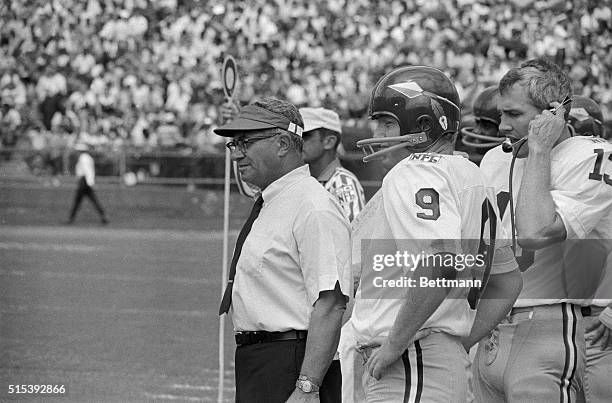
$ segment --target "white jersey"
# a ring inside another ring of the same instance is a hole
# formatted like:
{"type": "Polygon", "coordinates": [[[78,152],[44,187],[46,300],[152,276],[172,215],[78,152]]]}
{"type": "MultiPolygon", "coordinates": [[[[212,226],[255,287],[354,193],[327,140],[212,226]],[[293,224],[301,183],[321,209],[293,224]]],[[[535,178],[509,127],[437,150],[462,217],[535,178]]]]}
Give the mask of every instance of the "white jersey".
{"type": "MultiPolygon", "coordinates": [[[[579,260],[577,251],[583,246],[578,240],[589,239],[585,246],[596,249],[605,261],[612,237],[612,164],[609,160],[612,146],[604,140],[597,138],[580,136],[569,138],[553,148],[551,160],[551,195],[557,211],[566,228],[568,241],[560,242],[534,252],[521,250],[518,244],[516,254],[523,271],[523,288],[515,305],[518,307],[553,304],[562,302],[589,303],[575,297],[579,295],[585,298],[580,289],[586,285],[580,279],[580,272],[583,262],[579,260]]],[[[490,185],[494,187],[502,224],[508,233],[512,233],[510,212],[509,177],[512,154],[503,152],[502,147],[498,146],[487,152],[483,158],[480,167],[490,185]]],[[[526,160],[518,157],[515,161],[512,183],[513,200],[515,209],[526,160]]]]}
{"type": "Polygon", "coordinates": [[[94,186],[95,182],[95,166],[93,158],[87,153],[83,152],[79,156],[77,163],[75,167],[75,175],[78,177],[84,177],[87,183],[90,187],[94,186]]]}
{"type": "MultiPolygon", "coordinates": [[[[483,207],[487,202],[487,191],[484,180],[476,165],[461,156],[418,153],[411,155],[396,165],[385,177],[381,188],[366,205],[352,225],[352,254],[354,270],[364,270],[355,299],[355,304],[351,320],[355,329],[357,342],[361,344],[380,343],[388,336],[404,298],[409,291],[405,287],[397,298],[388,295],[373,299],[368,293],[372,286],[368,279],[369,262],[362,262],[362,256],[368,256],[378,240],[394,240],[399,247],[402,240],[417,240],[426,253],[449,252],[460,254],[477,254],[477,245],[468,240],[479,240],[481,233],[481,219],[483,207]]],[[[445,332],[452,335],[464,336],[469,334],[475,313],[466,300],[467,288],[453,288],[448,296],[417,333],[416,340],[432,332],[445,332]]],[[[469,269],[457,274],[457,279],[475,275],[469,269]]],[[[406,275],[418,278],[418,270],[406,275]]],[[[384,278],[386,270],[379,272],[384,278]]],[[[507,271],[515,269],[510,266],[507,271]]]]}

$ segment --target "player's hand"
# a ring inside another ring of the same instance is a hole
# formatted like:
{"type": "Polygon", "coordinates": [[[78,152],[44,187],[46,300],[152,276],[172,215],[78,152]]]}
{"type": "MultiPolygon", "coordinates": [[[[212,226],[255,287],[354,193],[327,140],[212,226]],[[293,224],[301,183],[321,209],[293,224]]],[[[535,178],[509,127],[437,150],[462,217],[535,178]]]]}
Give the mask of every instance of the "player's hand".
{"type": "Polygon", "coordinates": [[[530,150],[537,151],[542,151],[549,152],[554,146],[565,128],[566,124],[564,117],[565,111],[565,107],[557,102],[553,102],[549,105],[554,108],[560,108],[553,114],[550,110],[545,110],[534,118],[529,124],[528,145],[530,150]]]}
{"type": "Polygon", "coordinates": [[[225,123],[228,123],[234,119],[235,119],[239,112],[239,109],[237,104],[233,102],[225,102],[225,103],[221,105],[220,110],[221,117],[222,117],[225,123]]]}
{"type": "Polygon", "coordinates": [[[377,380],[379,380],[386,368],[394,362],[399,359],[403,351],[399,351],[398,349],[393,347],[386,341],[379,349],[374,350],[372,354],[366,363],[366,368],[365,369],[369,374],[377,380]]]}
{"type": "Polygon", "coordinates": [[[594,332],[590,343],[594,345],[601,341],[601,350],[612,350],[612,329],[609,328],[597,318],[593,318],[593,319],[586,327],[584,332],[589,333],[594,332]]]}
{"type": "Polygon", "coordinates": [[[300,403],[304,402],[313,403],[320,403],[319,392],[305,393],[300,390],[296,388],[292,394],[287,401],[287,403],[300,403]]]}

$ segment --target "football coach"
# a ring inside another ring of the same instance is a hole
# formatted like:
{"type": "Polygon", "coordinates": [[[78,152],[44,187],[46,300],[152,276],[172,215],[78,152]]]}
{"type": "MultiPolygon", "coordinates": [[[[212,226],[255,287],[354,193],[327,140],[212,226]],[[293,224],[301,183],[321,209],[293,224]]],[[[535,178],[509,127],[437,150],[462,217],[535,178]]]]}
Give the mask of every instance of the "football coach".
{"type": "Polygon", "coordinates": [[[325,375],[337,349],[343,314],[351,291],[350,256],[350,230],[348,221],[334,197],[312,176],[302,159],[302,144],[303,120],[297,108],[291,103],[272,98],[266,98],[244,107],[233,121],[214,130],[219,135],[233,138],[227,145],[244,181],[259,187],[262,191],[238,237],[230,268],[228,283],[218,313],[231,313],[237,347],[235,355],[236,402],[313,402],[326,401],[325,375]]]}

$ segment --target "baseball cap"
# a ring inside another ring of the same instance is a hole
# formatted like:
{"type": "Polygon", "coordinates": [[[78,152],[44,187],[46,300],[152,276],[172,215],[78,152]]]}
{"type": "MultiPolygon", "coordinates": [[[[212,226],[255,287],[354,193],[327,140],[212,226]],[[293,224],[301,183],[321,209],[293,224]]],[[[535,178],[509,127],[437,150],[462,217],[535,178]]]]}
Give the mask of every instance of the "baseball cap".
{"type": "Polygon", "coordinates": [[[229,123],[213,130],[217,134],[226,137],[233,137],[244,131],[262,130],[274,128],[281,128],[302,137],[303,128],[290,120],[284,116],[265,109],[255,105],[247,105],[241,109],[237,117],[229,123]]]}
{"type": "Polygon", "coordinates": [[[304,121],[304,132],[306,132],[317,129],[322,128],[328,129],[336,132],[340,134],[341,132],[341,125],[339,115],[335,112],[331,110],[323,108],[304,107],[299,109],[299,111],[304,121]]]}

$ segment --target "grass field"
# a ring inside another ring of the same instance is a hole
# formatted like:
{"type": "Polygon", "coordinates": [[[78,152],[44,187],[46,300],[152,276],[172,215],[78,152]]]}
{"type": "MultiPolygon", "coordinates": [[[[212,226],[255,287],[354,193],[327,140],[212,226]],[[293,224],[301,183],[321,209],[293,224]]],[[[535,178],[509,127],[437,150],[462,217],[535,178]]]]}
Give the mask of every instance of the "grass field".
{"type": "MultiPolygon", "coordinates": [[[[221,285],[222,246],[220,193],[168,188],[119,190],[111,187],[99,189],[100,197],[109,210],[111,225],[99,226],[90,206],[86,202],[75,226],[59,225],[67,213],[72,188],[67,184],[55,188],[34,184],[3,184],[0,199],[0,380],[0,401],[46,401],[42,398],[8,396],[8,384],[64,384],[68,395],[51,401],[85,402],[216,401],[218,376],[218,320],[217,311],[221,285]],[[122,192],[129,192],[124,203],[117,199],[122,192]],[[198,203],[208,197],[205,208],[198,203]]],[[[233,401],[233,377],[232,358],[234,345],[228,325],[226,335],[225,401],[233,401]]],[[[232,214],[233,237],[248,210],[232,214]]],[[[232,201],[240,206],[246,201],[232,201]]]]}

